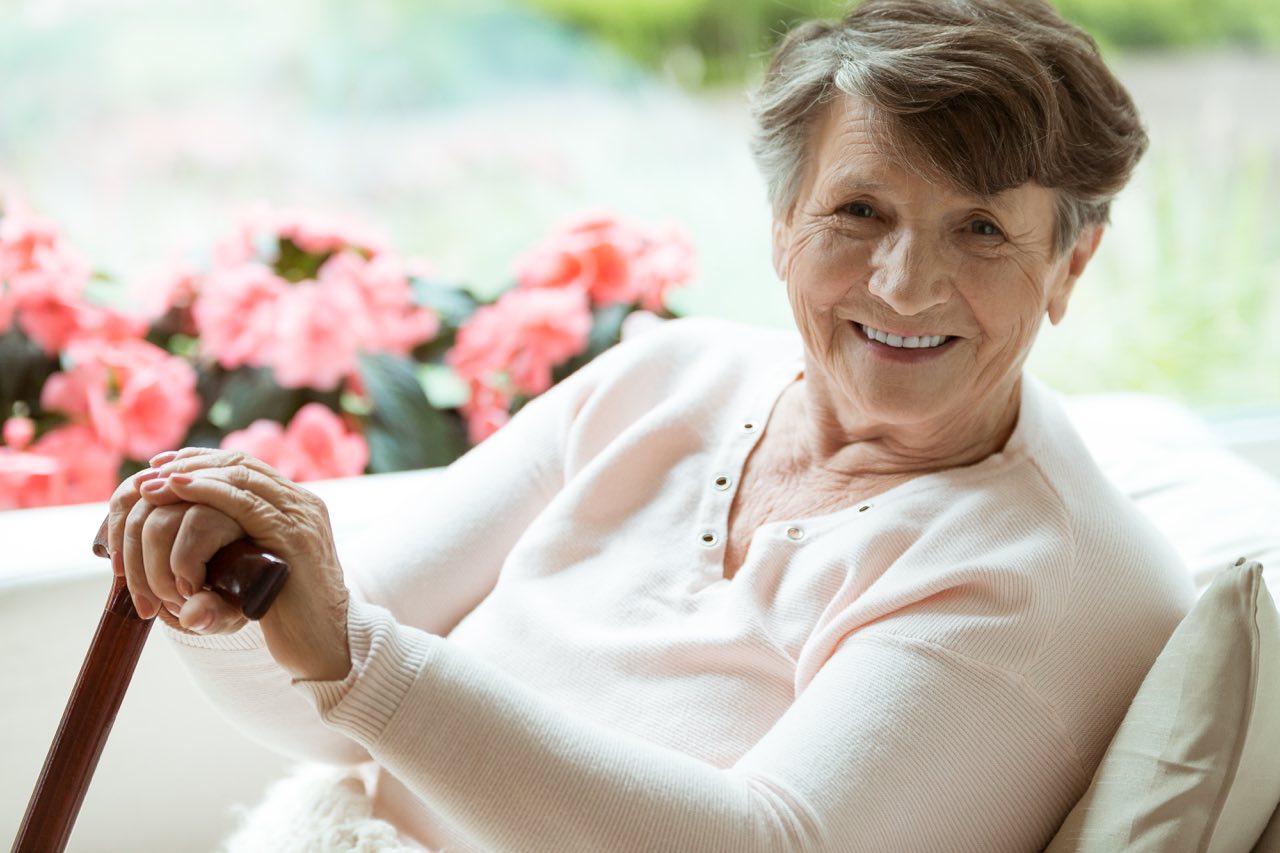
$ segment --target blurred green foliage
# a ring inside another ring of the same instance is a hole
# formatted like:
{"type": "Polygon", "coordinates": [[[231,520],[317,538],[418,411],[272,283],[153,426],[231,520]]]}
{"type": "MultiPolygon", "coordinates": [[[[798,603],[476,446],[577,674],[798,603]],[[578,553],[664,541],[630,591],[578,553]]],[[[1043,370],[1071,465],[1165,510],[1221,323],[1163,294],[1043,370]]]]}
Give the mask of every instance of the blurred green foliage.
{"type": "Polygon", "coordinates": [[[737,81],[759,66],[780,36],[799,20],[839,15],[848,4],[839,0],[624,0],[522,0],[526,5],[598,36],[648,67],[660,69],[686,85],[737,81]]]}
{"type": "Polygon", "coordinates": [[[1142,49],[1231,46],[1275,49],[1280,47],[1280,3],[1275,0],[1133,0],[1057,0],[1056,4],[1064,16],[1092,33],[1106,47],[1142,49]]]}
{"type": "Polygon", "coordinates": [[[1113,213],[1113,236],[1123,233],[1123,240],[1104,238],[1100,251],[1075,290],[1065,323],[1045,331],[1031,358],[1033,370],[1063,391],[1136,390],[1173,395],[1205,409],[1273,405],[1280,400],[1280,247],[1280,223],[1274,215],[1274,196],[1280,181],[1267,150],[1247,150],[1228,163],[1210,163],[1174,146],[1155,156],[1113,213]]]}
{"type": "MultiPolygon", "coordinates": [[[[522,0],[527,6],[596,35],[650,68],[660,69],[687,86],[741,81],[759,67],[780,36],[797,22],[814,17],[836,17],[851,4],[844,0],[611,0],[522,0]]],[[[1087,29],[1106,48],[1149,49],[1227,46],[1280,49],[1280,0],[1057,0],[1056,4],[1065,17],[1087,29]]]]}

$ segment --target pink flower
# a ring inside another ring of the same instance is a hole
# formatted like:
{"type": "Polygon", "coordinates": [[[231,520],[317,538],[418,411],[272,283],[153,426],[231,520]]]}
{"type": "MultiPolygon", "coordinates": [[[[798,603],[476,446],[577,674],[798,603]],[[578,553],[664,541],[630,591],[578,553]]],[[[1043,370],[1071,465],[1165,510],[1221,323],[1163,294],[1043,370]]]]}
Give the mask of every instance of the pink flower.
{"type": "Polygon", "coordinates": [[[666,296],[671,289],[685,284],[692,279],[696,271],[695,251],[692,243],[686,233],[674,226],[669,226],[649,236],[644,249],[635,262],[635,275],[640,307],[645,311],[660,312],[665,306],[666,296]]]}
{"type": "Polygon", "coordinates": [[[55,248],[62,240],[52,221],[34,214],[22,204],[10,204],[3,211],[3,215],[0,219],[0,281],[40,266],[38,258],[41,253],[55,248]]]}
{"type": "Polygon", "coordinates": [[[479,443],[494,433],[510,420],[511,397],[499,389],[480,382],[472,382],[471,387],[471,395],[467,402],[459,408],[467,424],[469,441],[474,445],[479,443]]]}
{"type": "Polygon", "coordinates": [[[90,276],[89,266],[64,240],[50,221],[36,216],[24,207],[17,206],[6,209],[0,221],[0,282],[7,281],[17,308],[22,308],[28,301],[53,296],[72,303],[80,297],[90,276]]]}
{"type": "Polygon", "coordinates": [[[55,355],[75,337],[80,328],[82,310],[85,306],[77,298],[68,300],[53,292],[39,296],[29,296],[19,304],[18,323],[23,332],[47,353],[55,355]]]}
{"type": "Polygon", "coordinates": [[[200,402],[196,392],[196,373],[189,363],[145,341],[130,339],[118,341],[86,340],[72,345],[67,354],[72,368],[49,377],[42,391],[41,402],[45,408],[67,414],[74,422],[88,424],[105,446],[132,459],[144,459],[179,444],[199,413],[200,402]]]}
{"type": "Polygon", "coordinates": [[[390,253],[382,253],[369,260],[354,251],[346,250],[333,255],[319,269],[317,279],[328,287],[349,290],[358,295],[364,306],[358,317],[352,317],[351,321],[358,324],[358,335],[361,349],[370,352],[391,352],[405,356],[416,346],[432,339],[438,333],[439,321],[435,314],[414,304],[410,284],[404,262],[390,253]]]}
{"type": "Polygon", "coordinates": [[[174,263],[167,268],[142,280],[133,290],[133,297],[139,304],[147,317],[155,318],[162,317],[173,309],[184,311],[189,310],[196,300],[200,289],[200,280],[198,274],[190,267],[183,263],[174,263]]]}
{"type": "Polygon", "coordinates": [[[272,361],[279,318],[278,302],[289,289],[289,284],[259,263],[215,270],[205,280],[201,296],[194,305],[193,315],[204,349],[215,358],[221,366],[228,369],[243,365],[264,366],[272,361]]]}
{"type": "Polygon", "coordinates": [[[57,477],[62,469],[57,459],[41,454],[0,448],[0,510],[6,510],[58,504],[62,502],[63,490],[57,477]]]}
{"type": "Polygon", "coordinates": [[[89,304],[77,299],[69,301],[53,293],[41,297],[28,299],[19,314],[19,323],[24,333],[50,354],[56,354],[78,340],[89,338],[105,340],[121,340],[144,337],[148,324],[141,318],[127,315],[115,310],[89,304]]]}
{"type": "Polygon", "coordinates": [[[449,364],[467,381],[493,385],[493,373],[505,374],[513,391],[528,395],[540,394],[550,387],[552,368],[585,350],[592,322],[585,293],[576,287],[563,287],[508,291],[494,304],[479,309],[459,330],[455,344],[448,356],[449,364]]]}
{"type": "Polygon", "coordinates": [[[312,211],[294,209],[277,212],[270,217],[274,230],[280,237],[289,239],[300,249],[309,253],[322,255],[352,247],[368,250],[373,255],[387,250],[387,242],[381,234],[346,216],[324,214],[312,211]]]}
{"type": "Polygon", "coordinates": [[[16,451],[24,450],[30,444],[35,434],[35,424],[30,418],[14,416],[7,419],[3,422],[2,434],[5,445],[16,451]]]}
{"type": "Polygon", "coordinates": [[[358,295],[348,289],[307,281],[292,286],[281,295],[277,304],[278,321],[272,362],[275,378],[284,387],[308,387],[330,391],[348,374],[356,369],[360,341],[359,336],[362,307],[358,295]]]}
{"type": "Polygon", "coordinates": [[[121,455],[102,443],[92,429],[83,425],[72,424],[52,430],[44,435],[27,451],[0,450],[0,509],[46,506],[106,500],[117,485],[121,455]]]}
{"type": "Polygon", "coordinates": [[[517,263],[516,274],[521,288],[577,286],[587,290],[594,305],[604,306],[619,303],[638,303],[647,310],[660,310],[669,289],[687,282],[693,275],[693,247],[686,235],[672,226],[653,231],[622,223],[607,214],[575,221],[553,233],[545,243],[526,254],[517,263]]]}
{"type": "Polygon", "coordinates": [[[340,417],[321,403],[310,403],[300,408],[286,428],[273,421],[258,420],[245,429],[228,434],[221,443],[222,448],[249,453],[278,469],[285,476],[298,482],[362,474],[368,463],[369,453],[364,437],[360,433],[348,430],[340,417]]]}
{"type": "Polygon", "coordinates": [[[278,240],[287,239],[304,252],[317,255],[325,255],[348,249],[358,249],[369,255],[377,255],[387,250],[388,243],[382,234],[363,225],[350,217],[297,209],[276,210],[260,202],[241,215],[231,235],[216,245],[214,251],[215,266],[232,267],[255,261],[271,262],[276,259],[271,255],[278,240]]]}
{"type": "Polygon", "coordinates": [[[552,235],[544,244],[530,251],[517,261],[516,275],[521,287],[534,288],[574,286],[584,289],[596,304],[603,305],[620,302],[634,301],[637,295],[631,268],[632,260],[640,251],[643,245],[639,235],[624,228],[611,216],[599,216],[573,222],[552,235]]]}

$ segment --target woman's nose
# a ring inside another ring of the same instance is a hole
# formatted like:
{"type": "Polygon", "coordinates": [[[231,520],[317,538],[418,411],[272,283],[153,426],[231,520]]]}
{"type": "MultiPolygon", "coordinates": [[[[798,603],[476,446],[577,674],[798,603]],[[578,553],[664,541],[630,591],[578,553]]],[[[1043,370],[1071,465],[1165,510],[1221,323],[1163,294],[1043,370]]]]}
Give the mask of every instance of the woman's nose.
{"type": "Polygon", "coordinates": [[[898,314],[908,316],[921,313],[948,300],[953,276],[940,252],[918,236],[909,234],[900,234],[888,239],[872,256],[872,272],[869,284],[870,292],[881,299],[898,314]]]}

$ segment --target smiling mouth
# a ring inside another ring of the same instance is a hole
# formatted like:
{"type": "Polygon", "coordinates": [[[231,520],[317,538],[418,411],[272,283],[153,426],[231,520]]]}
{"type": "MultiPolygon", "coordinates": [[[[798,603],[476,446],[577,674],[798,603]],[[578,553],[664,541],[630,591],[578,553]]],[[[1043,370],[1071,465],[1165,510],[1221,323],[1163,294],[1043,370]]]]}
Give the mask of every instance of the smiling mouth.
{"type": "Polygon", "coordinates": [[[856,324],[865,336],[870,339],[894,348],[909,349],[930,349],[940,346],[953,339],[953,336],[939,335],[929,335],[905,337],[888,333],[865,324],[856,324]]]}

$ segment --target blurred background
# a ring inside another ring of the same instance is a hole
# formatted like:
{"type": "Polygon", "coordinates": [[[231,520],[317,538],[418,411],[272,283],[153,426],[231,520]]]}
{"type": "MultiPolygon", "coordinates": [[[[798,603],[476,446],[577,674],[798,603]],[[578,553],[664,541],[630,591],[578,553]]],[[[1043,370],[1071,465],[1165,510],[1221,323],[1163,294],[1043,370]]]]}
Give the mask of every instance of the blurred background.
{"type": "MultiPolygon", "coordinates": [[[[0,5],[0,193],[21,197],[60,225],[96,268],[112,275],[111,298],[173,261],[206,251],[253,201],[351,214],[387,232],[398,250],[422,257],[439,273],[486,294],[508,283],[512,259],[567,217],[598,209],[633,219],[681,223],[695,240],[700,259],[698,280],[675,298],[675,309],[785,328],[790,322],[782,287],[771,275],[765,195],[747,154],[747,98],[777,37],[795,20],[840,11],[831,0],[364,0],[222,0],[1,0],[0,5]]],[[[1280,3],[1268,0],[1059,0],[1063,13],[1095,35],[1146,116],[1153,142],[1137,177],[1114,206],[1113,227],[1061,327],[1046,330],[1033,359],[1034,372],[1065,391],[1136,390],[1168,394],[1218,421],[1264,423],[1280,434],[1280,81],[1280,3]]]]}

